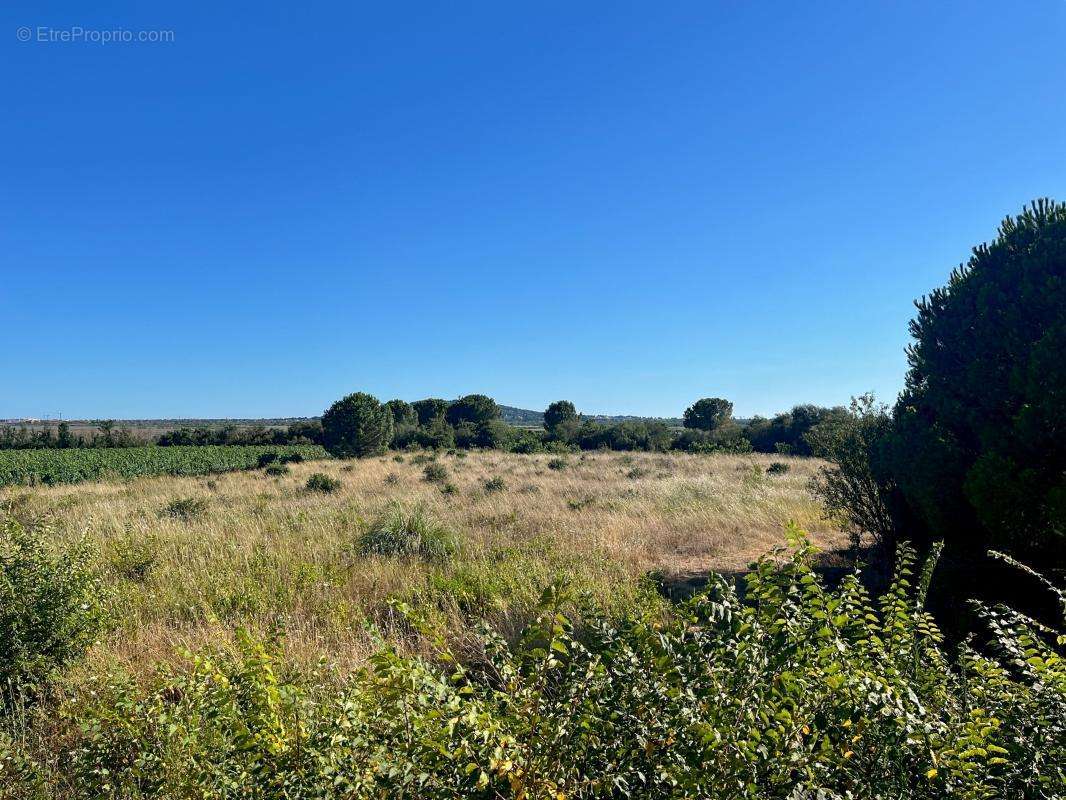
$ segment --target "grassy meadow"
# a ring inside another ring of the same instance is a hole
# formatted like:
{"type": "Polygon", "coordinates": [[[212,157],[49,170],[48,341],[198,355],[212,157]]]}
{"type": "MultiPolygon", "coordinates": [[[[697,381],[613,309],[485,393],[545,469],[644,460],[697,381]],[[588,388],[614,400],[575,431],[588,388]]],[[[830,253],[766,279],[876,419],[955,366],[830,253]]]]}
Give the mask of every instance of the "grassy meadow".
{"type": "Polygon", "coordinates": [[[259,470],[198,477],[155,477],[60,486],[6,487],[0,499],[25,524],[43,528],[58,546],[86,541],[95,558],[113,626],[80,668],[91,672],[118,667],[135,675],[146,675],[159,662],[177,660],[179,651],[229,643],[238,628],[262,635],[283,630],[288,657],[306,666],[323,656],[345,669],[362,664],[373,645],[363,623],[373,621],[395,640],[416,648],[408,623],[399,623],[389,601],[402,601],[438,622],[459,642],[475,620],[485,619],[509,635],[525,625],[543,588],[560,575],[605,611],[624,611],[636,604],[658,602],[647,574],[659,573],[669,581],[712,570],[735,571],[784,541],[784,525],[792,519],[826,549],[844,545],[843,537],[826,522],[806,487],[819,461],[773,457],[790,465],[782,474],[766,474],[770,456],[593,453],[564,457],[484,451],[436,457],[408,454],[352,461],[319,460],[291,464],[276,477],[259,470]],[[449,530],[460,544],[456,553],[445,560],[362,555],[357,544],[365,530],[395,504],[449,530]],[[338,479],[340,488],[328,493],[306,489],[307,479],[316,472],[338,479]],[[436,483],[425,478],[430,465],[444,467],[436,483]]]}

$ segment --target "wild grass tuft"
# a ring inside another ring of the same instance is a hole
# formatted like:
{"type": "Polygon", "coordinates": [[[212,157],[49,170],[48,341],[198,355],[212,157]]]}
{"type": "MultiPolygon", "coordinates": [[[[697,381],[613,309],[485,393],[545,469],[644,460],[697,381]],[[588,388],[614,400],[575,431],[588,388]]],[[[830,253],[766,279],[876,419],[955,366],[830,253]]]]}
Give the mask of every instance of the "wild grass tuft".
{"type": "Polygon", "coordinates": [[[453,556],[459,550],[458,538],[452,530],[431,516],[423,505],[407,507],[398,502],[392,502],[369,526],[359,539],[358,550],[362,556],[413,557],[431,561],[443,561],[453,556]]]}

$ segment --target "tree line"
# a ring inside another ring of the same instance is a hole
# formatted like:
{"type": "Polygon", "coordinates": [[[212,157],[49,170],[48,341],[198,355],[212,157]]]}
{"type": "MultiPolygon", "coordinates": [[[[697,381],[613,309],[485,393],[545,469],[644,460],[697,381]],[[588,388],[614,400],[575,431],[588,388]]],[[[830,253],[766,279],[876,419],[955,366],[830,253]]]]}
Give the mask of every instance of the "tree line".
{"type": "Polygon", "coordinates": [[[826,408],[804,405],[770,419],[757,418],[742,424],[733,418],[733,403],[721,398],[702,398],[686,409],[680,429],[658,420],[630,420],[608,424],[583,417],[570,400],[553,401],[544,411],[542,429],[515,427],[501,419],[499,405],[486,394],[470,394],[451,401],[433,397],[409,403],[398,398],[384,402],[366,392],[356,392],[335,402],[321,417],[321,439],[314,439],[337,457],[362,457],[379,455],[389,449],[458,449],[483,448],[525,453],[585,450],[719,452],[758,452],[811,455],[808,433],[817,426],[848,414],[844,408],[826,408]]]}
{"type": "Polygon", "coordinates": [[[72,431],[69,422],[60,422],[55,428],[49,427],[36,428],[25,425],[12,425],[0,426],[0,450],[106,448],[142,447],[154,444],[160,446],[243,446],[316,444],[321,442],[321,424],[316,420],[299,420],[284,428],[275,428],[264,425],[246,426],[228,425],[219,427],[203,426],[183,426],[153,438],[126,427],[118,427],[114,420],[98,420],[94,422],[96,429],[88,433],[72,431]]]}
{"type": "MultiPolygon", "coordinates": [[[[450,401],[433,397],[411,403],[397,399],[382,402],[369,398],[388,411],[392,426],[384,447],[394,449],[489,448],[522,453],[604,449],[626,451],[753,452],[812,455],[806,434],[820,423],[848,414],[846,409],[802,405],[772,418],[757,417],[744,422],[733,419],[731,402],[720,398],[703,398],[686,410],[682,427],[659,420],[596,421],[580,415],[571,401],[555,401],[544,412],[543,430],[511,425],[501,418],[499,405],[487,395],[474,394],[450,401]]],[[[240,446],[326,444],[322,418],[296,421],[283,429],[265,426],[184,426],[164,433],[153,439],[118,426],[111,420],[100,420],[92,434],[72,433],[68,423],[62,422],[55,428],[33,429],[25,426],[0,428],[0,449],[50,449],[145,446],[240,446]]],[[[373,442],[354,446],[354,453],[378,453],[385,433],[373,429],[373,422],[360,422],[363,436],[370,436],[373,442]]],[[[384,425],[385,419],[371,410],[375,405],[356,401],[348,420],[363,415],[384,425]]]]}

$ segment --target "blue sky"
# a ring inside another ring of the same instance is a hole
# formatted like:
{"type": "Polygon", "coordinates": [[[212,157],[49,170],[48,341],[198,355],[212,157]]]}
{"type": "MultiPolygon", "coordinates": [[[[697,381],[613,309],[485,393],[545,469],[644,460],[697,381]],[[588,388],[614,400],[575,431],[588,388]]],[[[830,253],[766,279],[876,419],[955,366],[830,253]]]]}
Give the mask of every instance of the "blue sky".
{"type": "Polygon", "coordinates": [[[66,417],[271,416],[315,414],[350,390],[409,399],[483,391],[507,404],[536,408],[563,397],[589,412],[675,415],[700,396],[728,396],[740,415],[772,413],[803,401],[834,405],[868,389],[891,401],[901,386],[912,301],[942,282],[975,243],[991,238],[1000,219],[1037,196],[1066,196],[1066,2],[747,3],[233,3],[5,3],[0,13],[0,320],[0,418],[62,412],[66,417]],[[172,43],[44,41],[79,26],[85,31],[173,31],[172,43]]]}

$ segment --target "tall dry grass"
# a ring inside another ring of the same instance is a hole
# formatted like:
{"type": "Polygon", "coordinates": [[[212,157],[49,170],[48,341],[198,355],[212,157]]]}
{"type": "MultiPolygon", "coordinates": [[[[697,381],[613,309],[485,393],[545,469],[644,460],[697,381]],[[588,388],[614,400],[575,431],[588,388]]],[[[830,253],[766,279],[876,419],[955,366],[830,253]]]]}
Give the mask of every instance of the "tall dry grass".
{"type": "Polygon", "coordinates": [[[290,657],[308,664],[323,655],[345,668],[359,664],[373,645],[363,623],[370,620],[401,641],[411,633],[389,604],[397,599],[440,619],[460,638],[474,619],[486,618],[504,630],[517,630],[542,587],[561,574],[603,607],[623,607],[649,594],[641,577],[651,571],[679,575],[738,568],[783,542],[783,525],[793,519],[825,548],[843,546],[806,488],[818,462],[778,457],[791,467],[784,475],[766,476],[767,456],[600,453],[568,456],[563,469],[549,469],[550,457],[485,452],[437,458],[447,469],[452,494],[423,479],[424,462],[412,457],[293,464],[289,474],[271,478],[262,472],[233,473],[209,478],[149,478],[129,482],[3,490],[0,497],[24,521],[45,527],[62,544],[86,536],[98,553],[103,586],[109,594],[116,627],[91,653],[88,670],[118,666],[140,675],[157,662],[173,659],[180,649],[226,643],[237,628],[284,632],[290,657]],[[356,543],[368,524],[393,501],[416,508],[456,532],[460,553],[444,563],[362,556],[356,543]],[[341,480],[341,490],[328,494],[306,490],[306,479],[317,471],[341,480]]]}

